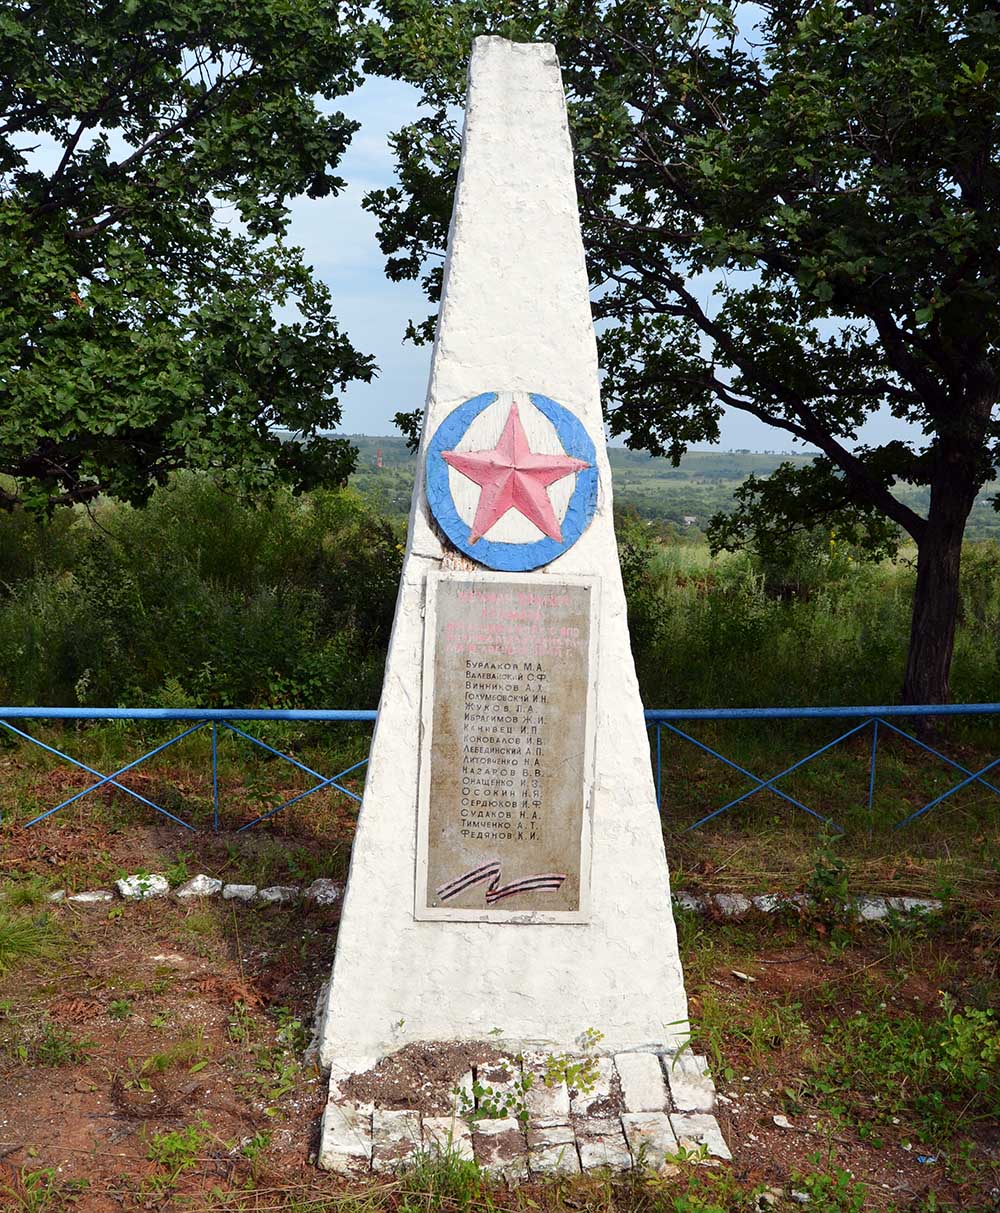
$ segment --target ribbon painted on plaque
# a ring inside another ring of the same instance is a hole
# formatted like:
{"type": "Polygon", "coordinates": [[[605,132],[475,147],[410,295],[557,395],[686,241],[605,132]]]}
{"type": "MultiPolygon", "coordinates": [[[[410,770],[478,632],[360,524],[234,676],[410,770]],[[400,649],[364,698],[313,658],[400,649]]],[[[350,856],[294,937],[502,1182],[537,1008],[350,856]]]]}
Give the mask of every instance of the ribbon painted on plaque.
{"type": "Polygon", "coordinates": [[[558,891],[567,878],[567,874],[555,873],[542,873],[520,879],[503,886],[499,885],[502,869],[500,861],[494,860],[478,866],[438,888],[436,892],[441,901],[446,901],[481,883],[489,882],[485,892],[485,900],[488,905],[521,893],[558,891]]]}

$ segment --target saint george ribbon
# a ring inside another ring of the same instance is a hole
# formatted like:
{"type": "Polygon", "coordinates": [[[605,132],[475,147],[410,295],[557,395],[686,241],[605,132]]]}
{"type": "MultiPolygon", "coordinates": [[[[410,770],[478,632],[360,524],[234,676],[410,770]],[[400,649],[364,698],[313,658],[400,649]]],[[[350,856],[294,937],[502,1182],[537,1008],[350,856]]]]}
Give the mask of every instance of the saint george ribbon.
{"type": "Polygon", "coordinates": [[[500,886],[501,870],[501,861],[494,860],[478,866],[438,888],[436,892],[441,901],[446,901],[481,883],[488,882],[485,898],[488,905],[517,894],[544,891],[558,891],[568,876],[563,873],[541,873],[500,886]]]}

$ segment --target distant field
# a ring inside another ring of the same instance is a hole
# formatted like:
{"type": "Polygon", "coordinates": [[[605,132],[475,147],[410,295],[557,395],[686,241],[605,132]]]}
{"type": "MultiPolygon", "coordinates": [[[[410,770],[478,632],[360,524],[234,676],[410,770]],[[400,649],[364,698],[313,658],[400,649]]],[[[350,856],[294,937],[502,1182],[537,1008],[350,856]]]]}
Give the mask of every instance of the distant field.
{"type": "MultiPolygon", "coordinates": [[[[676,468],[667,460],[619,447],[609,447],[616,504],[633,508],[643,518],[674,523],[683,528],[701,532],[715,513],[732,508],[734,490],[752,473],[765,477],[784,462],[807,463],[813,456],[789,452],[699,451],[688,453],[676,468]]],[[[351,482],[382,510],[393,515],[404,515],[409,508],[416,457],[407,450],[404,438],[397,436],[379,437],[350,435],[359,450],[358,469],[351,482]],[[376,467],[380,449],[383,467],[376,467]]],[[[1000,516],[990,502],[1000,489],[996,482],[986,488],[974,507],[967,531],[967,539],[1000,538],[1000,516]]],[[[898,484],[894,492],[917,512],[926,512],[928,491],[898,484]]]]}

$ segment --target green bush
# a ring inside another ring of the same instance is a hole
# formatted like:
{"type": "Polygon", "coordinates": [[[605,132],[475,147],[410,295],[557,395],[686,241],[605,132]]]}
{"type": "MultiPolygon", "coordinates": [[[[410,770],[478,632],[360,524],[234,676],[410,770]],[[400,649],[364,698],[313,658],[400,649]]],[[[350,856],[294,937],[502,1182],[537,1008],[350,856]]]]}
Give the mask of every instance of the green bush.
{"type": "MultiPolygon", "coordinates": [[[[0,516],[0,700],[45,705],[372,707],[377,703],[401,566],[402,536],[354,490],[319,491],[297,498],[285,493],[253,509],[222,490],[205,476],[179,475],[141,510],[101,503],[95,514],[64,511],[45,524],[16,512],[0,516]]],[[[643,700],[649,706],[691,707],[878,703],[898,700],[907,645],[914,576],[912,560],[866,564],[824,532],[798,537],[779,560],[741,552],[710,559],[707,547],[631,513],[616,518],[633,645],[643,700]]],[[[963,566],[961,614],[952,672],[956,700],[991,701],[1000,675],[1000,544],[983,541],[966,544],[963,566]]]]}
{"type": "Polygon", "coordinates": [[[0,593],[0,692],[8,702],[43,704],[154,704],[182,697],[201,706],[368,707],[377,701],[401,563],[401,545],[393,529],[352,492],[317,492],[304,499],[284,496],[254,510],[240,503],[203,478],[186,475],[157,493],[143,511],[105,505],[95,526],[84,514],[58,544],[35,543],[47,558],[20,560],[21,578],[0,593]]]}
{"type": "MultiPolygon", "coordinates": [[[[818,549],[814,537],[801,545],[801,568],[765,562],[745,552],[710,558],[706,547],[660,543],[650,525],[633,513],[616,520],[633,647],[643,700],[648,706],[691,707],[892,703],[898,701],[907,649],[914,578],[912,560],[866,564],[844,549],[818,549]]],[[[992,701],[1000,673],[1000,546],[989,541],[966,544],[963,567],[962,611],[956,644],[952,683],[955,700],[992,701]]]]}

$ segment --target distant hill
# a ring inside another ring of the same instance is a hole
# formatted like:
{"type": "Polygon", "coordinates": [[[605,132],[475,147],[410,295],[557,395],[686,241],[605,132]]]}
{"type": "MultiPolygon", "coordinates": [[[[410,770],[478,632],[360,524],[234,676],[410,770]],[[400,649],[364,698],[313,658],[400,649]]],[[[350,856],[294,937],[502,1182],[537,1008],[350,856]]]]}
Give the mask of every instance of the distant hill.
{"type": "MultiPolygon", "coordinates": [[[[713,514],[732,508],[734,490],[752,473],[766,477],[782,463],[804,464],[814,458],[815,452],[755,452],[747,450],[705,450],[688,452],[675,468],[669,460],[618,446],[609,446],[608,453],[613,475],[615,499],[617,506],[634,509],[643,517],[653,521],[670,522],[693,535],[703,530],[713,514]]],[[[358,466],[351,483],[388,513],[398,516],[408,513],[416,459],[401,436],[346,435],[359,451],[358,466]]],[[[983,491],[972,512],[967,533],[969,538],[1000,538],[1000,515],[992,507],[991,499],[1000,489],[996,482],[983,491]]],[[[895,493],[911,507],[923,513],[927,507],[927,491],[897,484],[895,493]]]]}

